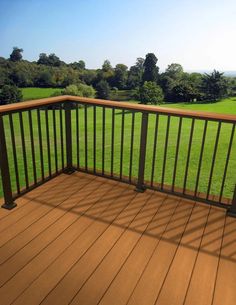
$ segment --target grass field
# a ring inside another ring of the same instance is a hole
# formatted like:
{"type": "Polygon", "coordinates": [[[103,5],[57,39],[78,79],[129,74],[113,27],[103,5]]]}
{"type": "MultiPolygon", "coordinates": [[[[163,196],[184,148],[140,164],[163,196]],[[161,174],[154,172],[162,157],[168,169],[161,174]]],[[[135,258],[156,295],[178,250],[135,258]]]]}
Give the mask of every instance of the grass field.
{"type": "MultiPolygon", "coordinates": [[[[230,136],[231,128],[228,124],[223,123],[220,136],[212,182],[211,193],[218,194],[220,190],[230,136]]],[[[208,124],[208,128],[199,185],[199,191],[206,192],[217,129],[217,124],[213,122],[208,124]]],[[[195,125],[187,184],[187,189],[194,189],[196,178],[204,125],[204,121],[197,121],[195,125]]],[[[190,118],[183,121],[179,155],[177,166],[176,186],[181,187],[183,186],[184,175],[191,123],[190,118]]],[[[179,118],[172,118],[171,120],[165,179],[165,184],[171,184],[173,175],[173,168],[175,160],[176,143],[179,118]]],[[[206,104],[182,105],[171,104],[167,107],[174,107],[225,113],[232,113],[236,114],[236,100],[232,98],[213,104],[206,104]]],[[[166,116],[160,116],[158,132],[158,141],[154,177],[155,182],[161,182],[167,119],[166,116]]],[[[224,194],[225,197],[231,197],[236,179],[236,138],[234,141],[225,185],[224,194]]],[[[155,120],[155,115],[149,115],[147,151],[145,178],[150,181],[152,163],[155,120]]],[[[130,144],[131,114],[127,112],[125,118],[124,156],[123,161],[123,175],[129,176],[130,144]]],[[[119,173],[120,163],[121,123],[121,111],[116,109],[115,118],[115,151],[114,172],[119,173]]],[[[105,171],[110,171],[111,155],[111,110],[106,109],[105,165],[105,171]]],[[[134,143],[133,171],[132,175],[137,178],[138,164],[141,115],[136,113],[134,143]]],[[[97,112],[97,123],[96,146],[97,168],[101,170],[102,162],[102,156],[101,152],[102,144],[102,111],[98,107],[97,112]]],[[[24,186],[24,174],[18,114],[13,114],[14,118],[16,141],[18,153],[18,164],[19,168],[21,185],[24,186]]],[[[93,107],[88,108],[88,163],[89,167],[93,167],[93,107]]],[[[85,161],[84,132],[84,109],[81,107],[79,116],[80,126],[79,150],[80,154],[80,165],[83,166],[85,161]]],[[[32,172],[32,165],[28,121],[28,114],[24,112],[24,126],[30,177],[33,177],[32,172]]],[[[6,117],[5,122],[13,186],[16,190],[15,181],[15,176],[13,163],[11,139],[8,120],[6,117]]],[[[41,110],[41,116],[44,147],[44,163],[45,171],[48,172],[48,159],[46,145],[45,116],[45,112],[41,110]]],[[[33,115],[37,168],[38,174],[40,172],[39,145],[37,137],[38,134],[35,110],[33,115]]],[[[55,168],[55,161],[54,146],[52,124],[52,112],[49,110],[50,126],[50,156],[52,164],[52,168],[55,168]]],[[[76,125],[75,110],[72,114],[73,137],[73,162],[77,162],[76,154],[77,146],[75,135],[76,133],[76,125]]],[[[60,139],[58,135],[57,140],[57,152],[60,161],[60,139]]],[[[59,113],[56,113],[57,127],[57,132],[59,132],[59,113]]]]}
{"type": "Polygon", "coordinates": [[[220,101],[213,103],[204,103],[200,104],[196,103],[189,104],[191,103],[168,104],[162,105],[162,107],[166,107],[182,109],[187,109],[199,111],[205,111],[219,113],[232,114],[236,114],[236,97],[232,97],[232,98],[223,99],[220,101]]]}
{"type": "Polygon", "coordinates": [[[25,101],[35,99],[37,99],[49,97],[54,93],[56,92],[60,92],[62,90],[59,88],[37,88],[33,87],[31,88],[23,88],[21,89],[23,96],[23,100],[25,101]]]}

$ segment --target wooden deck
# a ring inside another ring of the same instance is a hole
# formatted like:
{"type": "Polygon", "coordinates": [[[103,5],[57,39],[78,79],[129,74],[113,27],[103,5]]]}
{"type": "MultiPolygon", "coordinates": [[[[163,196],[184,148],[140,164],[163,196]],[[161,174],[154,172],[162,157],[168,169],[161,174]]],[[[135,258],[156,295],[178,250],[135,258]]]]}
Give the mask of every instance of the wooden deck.
{"type": "Polygon", "coordinates": [[[18,207],[11,211],[0,209],[0,305],[15,304],[30,305],[39,304],[124,305],[178,305],[234,305],[236,301],[236,219],[227,217],[224,210],[151,191],[140,193],[134,192],[133,186],[86,174],[76,173],[70,176],[61,175],[17,200],[18,207]]]}

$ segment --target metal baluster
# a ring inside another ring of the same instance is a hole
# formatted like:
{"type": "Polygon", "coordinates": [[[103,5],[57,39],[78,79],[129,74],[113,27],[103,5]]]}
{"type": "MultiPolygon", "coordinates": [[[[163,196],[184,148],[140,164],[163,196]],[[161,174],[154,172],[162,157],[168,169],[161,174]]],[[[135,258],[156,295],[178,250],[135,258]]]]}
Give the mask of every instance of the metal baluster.
{"type": "Polygon", "coordinates": [[[22,150],[23,154],[24,171],[25,175],[25,179],[26,189],[30,188],[29,187],[28,169],[27,158],[25,142],[24,126],[22,112],[19,112],[20,127],[21,137],[22,150]]]}
{"type": "Polygon", "coordinates": [[[5,131],[4,127],[3,118],[1,114],[0,117],[0,170],[2,178],[2,182],[4,198],[4,204],[1,206],[4,208],[10,210],[17,206],[15,202],[13,200],[11,183],[9,165],[6,142],[5,131]]]}

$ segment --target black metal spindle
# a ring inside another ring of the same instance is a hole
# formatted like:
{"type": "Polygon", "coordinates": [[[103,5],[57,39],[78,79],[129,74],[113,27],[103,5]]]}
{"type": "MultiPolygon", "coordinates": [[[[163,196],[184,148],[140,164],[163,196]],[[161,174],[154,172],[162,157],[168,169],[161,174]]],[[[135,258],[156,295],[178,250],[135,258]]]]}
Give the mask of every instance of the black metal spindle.
{"type": "Polygon", "coordinates": [[[234,191],[232,200],[231,205],[228,210],[227,213],[227,215],[232,217],[236,218],[236,184],[234,187],[234,191]]]}
{"type": "Polygon", "coordinates": [[[172,187],[172,192],[174,192],[176,176],[177,167],[179,151],[180,143],[181,134],[182,126],[182,117],[180,117],[179,120],[178,130],[177,141],[175,155],[175,160],[173,172],[172,187]]]}
{"type": "Polygon", "coordinates": [[[158,131],[159,117],[158,113],[156,116],[155,125],[154,137],[153,152],[152,163],[151,180],[151,187],[153,187],[154,177],[155,169],[156,153],[157,147],[158,131]]]}
{"type": "Polygon", "coordinates": [[[102,175],[104,175],[105,161],[105,124],[106,124],[105,120],[106,118],[105,107],[102,107],[102,175]]]}
{"type": "Polygon", "coordinates": [[[95,174],[96,172],[96,140],[97,142],[96,135],[96,106],[94,106],[93,109],[93,170],[95,174]]]}
{"type": "Polygon", "coordinates": [[[187,182],[188,174],[190,159],[192,144],[194,129],[195,123],[195,119],[192,119],[191,129],[190,133],[188,149],[186,165],[185,170],[184,180],[183,189],[183,194],[185,194],[186,190],[186,186],[187,182]]]}
{"type": "Polygon", "coordinates": [[[201,170],[203,156],[205,144],[207,130],[208,122],[206,119],[204,126],[203,137],[202,135],[201,149],[199,158],[197,174],[195,188],[194,196],[196,197],[197,195],[199,182],[201,170]]]}
{"type": "Polygon", "coordinates": [[[26,189],[30,188],[29,187],[28,169],[27,158],[26,150],[25,139],[24,126],[22,112],[19,112],[20,127],[21,137],[22,151],[23,155],[24,171],[25,175],[25,179],[26,189]]]}
{"type": "Polygon", "coordinates": [[[80,128],[79,123],[80,125],[79,114],[79,106],[80,105],[76,104],[76,143],[77,159],[77,167],[79,170],[80,166],[80,141],[79,136],[80,132],[80,128]]]}
{"type": "Polygon", "coordinates": [[[147,144],[148,124],[148,113],[143,111],[142,116],[141,128],[140,145],[139,165],[138,175],[138,179],[136,189],[137,192],[143,192],[145,189],[144,181],[146,154],[147,144]]]}
{"type": "Polygon", "coordinates": [[[64,156],[64,137],[63,122],[63,106],[61,103],[60,108],[60,136],[61,152],[61,159],[62,169],[66,168],[65,167],[64,156]]]}
{"type": "Polygon", "coordinates": [[[34,183],[37,184],[37,174],[36,165],[35,150],[34,137],[33,128],[32,117],[32,113],[30,109],[28,112],[29,125],[30,137],[31,147],[32,161],[33,169],[34,183]]]}
{"type": "Polygon", "coordinates": [[[9,120],[11,135],[11,139],[13,154],[14,165],[16,181],[17,193],[20,194],[20,185],[19,178],[18,163],[17,156],[16,145],[15,136],[13,120],[11,112],[9,115],[9,120]]]}
{"type": "Polygon", "coordinates": [[[133,154],[134,138],[134,134],[135,118],[135,112],[132,112],[132,118],[131,129],[131,133],[130,150],[130,156],[129,173],[129,181],[131,184],[132,179],[132,175],[133,161],[133,154]]]}
{"type": "Polygon", "coordinates": [[[0,113],[0,173],[2,178],[2,182],[4,198],[4,203],[2,206],[3,208],[11,210],[15,207],[16,207],[16,203],[13,200],[11,182],[10,171],[9,166],[7,149],[5,131],[3,119],[3,117],[0,113]]]}
{"type": "Polygon", "coordinates": [[[120,156],[120,179],[122,179],[123,169],[123,155],[124,151],[123,153],[124,147],[124,127],[125,113],[123,108],[122,112],[122,116],[121,129],[121,141],[120,156]]]}
{"type": "Polygon", "coordinates": [[[213,174],[215,163],[216,156],[218,147],[219,140],[221,128],[221,122],[219,122],[218,125],[216,139],[214,149],[212,161],[209,180],[208,186],[206,199],[208,200],[209,198],[210,191],[211,187],[213,174]]]}
{"type": "Polygon", "coordinates": [[[39,145],[40,157],[41,171],[41,175],[43,181],[45,179],[44,168],[44,164],[43,149],[42,134],[41,123],[41,119],[40,110],[38,107],[37,112],[38,129],[39,141],[39,145]]]}
{"type": "Polygon", "coordinates": [[[47,109],[46,107],[45,112],[45,117],[46,131],[46,135],[47,149],[48,163],[48,167],[49,175],[51,178],[52,173],[51,162],[51,154],[50,143],[49,126],[48,107],[47,109]]]}
{"type": "Polygon", "coordinates": [[[87,127],[88,129],[87,122],[87,105],[85,105],[84,108],[84,124],[85,124],[84,128],[84,132],[85,148],[85,169],[87,172],[88,168],[88,138],[87,127]]]}
{"type": "Polygon", "coordinates": [[[114,165],[114,145],[115,129],[115,108],[112,108],[112,119],[111,136],[111,177],[113,177],[114,165]]]}
{"type": "Polygon", "coordinates": [[[161,187],[162,191],[163,189],[165,178],[165,172],[167,156],[168,143],[169,137],[170,120],[170,115],[168,115],[167,123],[166,136],[165,142],[164,155],[163,165],[162,172],[161,187]]]}
{"type": "Polygon", "coordinates": [[[232,127],[230,139],[228,149],[225,165],[223,177],[220,191],[219,202],[223,201],[222,200],[222,199],[224,188],[226,178],[228,167],[229,162],[232,148],[232,146],[234,138],[235,128],[235,123],[232,127]]]}
{"type": "Polygon", "coordinates": [[[56,111],[54,107],[53,109],[53,127],[54,143],[54,147],[55,161],[55,165],[56,173],[58,173],[58,163],[57,148],[57,129],[56,122],[57,124],[56,119],[56,111]]]}

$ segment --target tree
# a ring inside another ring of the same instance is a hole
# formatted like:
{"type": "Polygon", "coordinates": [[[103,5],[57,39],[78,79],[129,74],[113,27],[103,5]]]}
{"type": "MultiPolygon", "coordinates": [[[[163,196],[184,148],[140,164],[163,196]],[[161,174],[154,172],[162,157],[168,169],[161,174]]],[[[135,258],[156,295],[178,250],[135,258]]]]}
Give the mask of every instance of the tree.
{"type": "Polygon", "coordinates": [[[36,85],[39,87],[51,87],[55,85],[53,82],[53,80],[52,73],[50,71],[46,70],[42,72],[38,75],[36,82],[36,85]]]}
{"type": "Polygon", "coordinates": [[[180,64],[175,63],[171,63],[173,64],[168,65],[167,70],[166,68],[165,75],[166,75],[171,78],[175,80],[180,80],[182,78],[183,74],[184,73],[183,68],[180,64]]]}
{"type": "Polygon", "coordinates": [[[105,60],[102,66],[102,70],[105,72],[107,72],[111,70],[113,70],[113,69],[109,60],[105,60]]]}
{"type": "Polygon", "coordinates": [[[231,78],[227,78],[227,82],[228,94],[230,96],[236,96],[236,77],[229,77],[231,78]]]}
{"type": "Polygon", "coordinates": [[[160,86],[159,86],[154,82],[148,82],[146,81],[140,89],[140,97],[141,103],[146,104],[150,103],[151,104],[161,104],[163,101],[164,97],[163,92],[160,86]]]}
{"type": "Polygon", "coordinates": [[[97,74],[96,71],[92,70],[84,70],[80,75],[80,77],[81,81],[82,81],[88,85],[93,85],[95,82],[97,74]]]}
{"type": "Polygon", "coordinates": [[[143,67],[144,61],[144,59],[142,58],[137,58],[136,63],[135,65],[130,67],[130,69],[128,73],[127,87],[130,89],[134,89],[140,86],[142,82],[142,78],[144,70],[144,65],[143,67]]]}
{"type": "Polygon", "coordinates": [[[48,60],[50,66],[59,67],[61,64],[60,58],[53,53],[51,53],[50,55],[49,53],[48,60]]]}
{"type": "Polygon", "coordinates": [[[138,57],[136,60],[136,61],[135,65],[140,72],[143,72],[144,70],[144,65],[145,59],[141,57],[138,57]]]}
{"type": "Polygon", "coordinates": [[[109,85],[106,80],[101,80],[98,84],[97,82],[96,89],[97,93],[97,97],[103,99],[109,99],[110,97],[110,89],[109,85]]]}
{"type": "Polygon", "coordinates": [[[212,101],[215,101],[223,97],[227,94],[227,84],[226,80],[223,76],[224,73],[220,73],[220,72],[215,70],[210,74],[206,74],[203,76],[202,83],[202,90],[204,95],[204,99],[212,101]]]}
{"type": "Polygon", "coordinates": [[[85,70],[86,66],[85,67],[85,62],[82,60],[81,59],[78,63],[78,69],[83,70],[85,70]]]}
{"type": "Polygon", "coordinates": [[[162,73],[160,76],[159,82],[162,89],[164,93],[165,99],[165,101],[170,102],[172,101],[172,89],[179,84],[179,81],[177,81],[169,76],[165,73],[162,73]]]}
{"type": "Polygon", "coordinates": [[[47,56],[47,54],[45,53],[40,53],[39,58],[37,62],[38,64],[42,64],[44,65],[58,67],[60,66],[62,62],[61,62],[60,58],[53,53],[52,53],[47,56]]]}
{"type": "Polygon", "coordinates": [[[48,57],[46,53],[40,53],[39,56],[39,60],[38,58],[37,64],[48,65],[49,64],[48,57]]]}
{"type": "Polygon", "coordinates": [[[116,87],[121,90],[126,88],[127,81],[128,75],[128,71],[127,73],[128,67],[126,65],[122,64],[117,64],[114,70],[114,75],[112,83],[114,87],[116,87]]]}
{"type": "Polygon", "coordinates": [[[159,68],[156,65],[158,60],[155,55],[154,53],[148,53],[146,56],[145,60],[143,64],[144,69],[143,78],[142,77],[143,82],[147,81],[156,82],[158,77],[159,68]]]}
{"type": "Polygon", "coordinates": [[[11,54],[10,55],[10,60],[14,62],[20,61],[22,58],[22,54],[23,50],[22,48],[14,47],[13,46],[13,50],[11,54]]]}
{"type": "Polygon", "coordinates": [[[16,70],[13,70],[11,74],[10,73],[9,77],[13,83],[14,84],[19,87],[26,87],[28,85],[27,80],[27,74],[23,72],[25,71],[23,71],[18,69],[19,70],[14,69],[16,70]]]}
{"type": "Polygon", "coordinates": [[[22,93],[17,87],[13,85],[14,86],[8,85],[4,85],[0,91],[0,105],[10,104],[13,103],[18,102],[22,100],[22,93]]]}
{"type": "Polygon", "coordinates": [[[172,90],[171,95],[172,96],[171,98],[172,102],[188,102],[193,101],[193,100],[198,98],[198,91],[190,83],[186,83],[182,82],[174,87],[172,90]]]}

